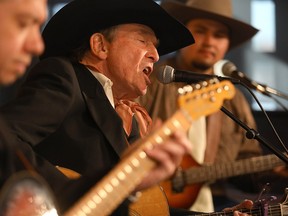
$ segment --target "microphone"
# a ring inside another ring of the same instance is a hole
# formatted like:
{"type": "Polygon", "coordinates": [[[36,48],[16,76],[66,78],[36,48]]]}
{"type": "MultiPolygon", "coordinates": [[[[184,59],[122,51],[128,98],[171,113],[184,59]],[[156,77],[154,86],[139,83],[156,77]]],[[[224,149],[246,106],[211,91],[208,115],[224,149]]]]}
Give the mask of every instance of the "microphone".
{"type": "Polygon", "coordinates": [[[265,95],[270,97],[270,94],[274,94],[274,95],[288,99],[288,95],[286,95],[283,93],[282,93],[275,89],[269,87],[265,85],[252,80],[242,72],[238,71],[236,66],[231,62],[227,60],[222,60],[219,62],[215,64],[218,64],[217,68],[218,67],[222,68],[222,70],[221,70],[224,75],[230,77],[240,80],[242,82],[250,88],[255,90],[265,95]]]}
{"type": "Polygon", "coordinates": [[[159,67],[156,72],[156,76],[158,80],[159,81],[164,84],[167,84],[173,82],[185,82],[190,84],[191,83],[196,83],[203,80],[213,79],[217,78],[219,80],[227,79],[229,78],[222,77],[215,75],[202,74],[200,73],[185,71],[177,70],[172,67],[168,65],[164,65],[159,67]]]}

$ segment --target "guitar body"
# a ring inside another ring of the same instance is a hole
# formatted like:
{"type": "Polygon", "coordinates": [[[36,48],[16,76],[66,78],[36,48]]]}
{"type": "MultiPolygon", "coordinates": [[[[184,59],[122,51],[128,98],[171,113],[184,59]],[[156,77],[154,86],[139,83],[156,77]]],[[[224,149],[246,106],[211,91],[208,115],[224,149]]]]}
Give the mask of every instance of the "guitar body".
{"type": "Polygon", "coordinates": [[[141,192],[142,194],[136,202],[131,204],[129,208],[129,216],[169,216],[169,208],[168,204],[167,199],[163,190],[160,186],[157,186],[150,188],[141,192]]]}
{"type": "MultiPolygon", "coordinates": [[[[173,178],[166,181],[165,181],[160,184],[163,188],[168,200],[169,206],[176,208],[182,208],[189,209],[193,203],[194,203],[203,184],[202,183],[198,183],[191,185],[183,185],[182,191],[177,192],[172,189],[174,188],[173,184],[177,184],[177,182],[172,182],[173,178]]],[[[194,167],[199,167],[200,165],[189,155],[185,155],[180,165],[180,172],[184,171],[189,168],[194,167]]],[[[185,178],[185,176],[182,177],[185,178]]]]}

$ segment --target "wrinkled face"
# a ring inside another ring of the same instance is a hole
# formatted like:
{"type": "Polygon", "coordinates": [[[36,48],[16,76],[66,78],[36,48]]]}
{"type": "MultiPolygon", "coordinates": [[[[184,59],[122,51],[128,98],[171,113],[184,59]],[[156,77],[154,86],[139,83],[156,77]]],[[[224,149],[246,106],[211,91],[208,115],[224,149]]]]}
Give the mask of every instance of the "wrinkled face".
{"type": "Polygon", "coordinates": [[[0,85],[6,85],[12,83],[19,77],[23,75],[27,67],[31,62],[33,56],[41,54],[44,48],[44,45],[41,37],[40,28],[46,19],[47,13],[47,0],[0,0],[0,85]]]}
{"type": "Polygon", "coordinates": [[[229,47],[229,31],[228,27],[221,23],[208,19],[193,19],[188,22],[186,26],[190,30],[193,35],[195,39],[195,43],[191,46],[186,47],[180,51],[180,54],[184,63],[188,69],[190,68],[196,71],[200,72],[212,67],[219,60],[223,59],[229,47]]]}
{"type": "Polygon", "coordinates": [[[132,99],[145,94],[150,81],[149,77],[153,69],[153,64],[159,60],[159,56],[156,48],[158,44],[158,41],[152,29],[144,25],[136,24],[125,24],[117,26],[112,40],[109,44],[107,61],[108,77],[113,81],[113,91],[117,96],[119,98],[132,99]]]}

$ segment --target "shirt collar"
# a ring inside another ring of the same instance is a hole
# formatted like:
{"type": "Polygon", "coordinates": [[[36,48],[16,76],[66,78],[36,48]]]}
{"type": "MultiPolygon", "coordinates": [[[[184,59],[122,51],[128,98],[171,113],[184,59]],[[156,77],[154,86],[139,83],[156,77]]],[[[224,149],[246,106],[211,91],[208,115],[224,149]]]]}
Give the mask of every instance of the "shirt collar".
{"type": "Polygon", "coordinates": [[[112,89],[113,83],[110,79],[101,73],[92,70],[87,67],[87,68],[92,74],[100,83],[101,84],[108,99],[113,107],[115,107],[113,95],[112,89]]]}

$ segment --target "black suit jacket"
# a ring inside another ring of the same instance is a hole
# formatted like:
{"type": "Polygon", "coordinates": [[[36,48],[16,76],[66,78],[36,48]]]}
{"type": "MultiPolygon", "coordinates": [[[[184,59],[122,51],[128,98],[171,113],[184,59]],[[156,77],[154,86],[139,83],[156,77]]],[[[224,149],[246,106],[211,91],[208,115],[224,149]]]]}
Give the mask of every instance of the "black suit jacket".
{"type": "Polygon", "coordinates": [[[118,163],[122,153],[128,146],[127,141],[132,142],[138,138],[137,124],[134,125],[133,135],[127,138],[122,126],[122,121],[115,111],[107,98],[101,85],[93,75],[82,65],[78,63],[73,64],[68,60],[64,58],[48,58],[37,63],[30,72],[24,84],[19,91],[19,95],[13,101],[0,109],[7,119],[11,131],[14,135],[17,143],[32,146],[35,151],[54,165],[59,165],[76,171],[83,175],[99,174],[98,179],[105,173],[118,163]]]}
{"type": "Polygon", "coordinates": [[[9,104],[1,109],[2,110],[19,142],[31,145],[41,155],[42,155],[55,165],[60,165],[74,170],[82,174],[92,171],[109,168],[117,163],[121,155],[127,146],[121,120],[109,102],[100,83],[94,77],[83,65],[77,64],[72,64],[64,58],[50,58],[40,62],[32,69],[17,98],[9,104]]]}
{"type": "Polygon", "coordinates": [[[26,171],[32,174],[37,173],[41,175],[45,175],[46,173],[50,174],[46,176],[46,180],[50,182],[50,181],[57,182],[57,184],[52,184],[51,188],[56,191],[62,188],[69,180],[60,172],[54,166],[39,155],[34,152],[31,146],[27,145],[19,144],[14,135],[9,132],[11,132],[4,119],[2,115],[0,115],[0,188],[16,174],[17,176],[19,172],[26,171]]]}

